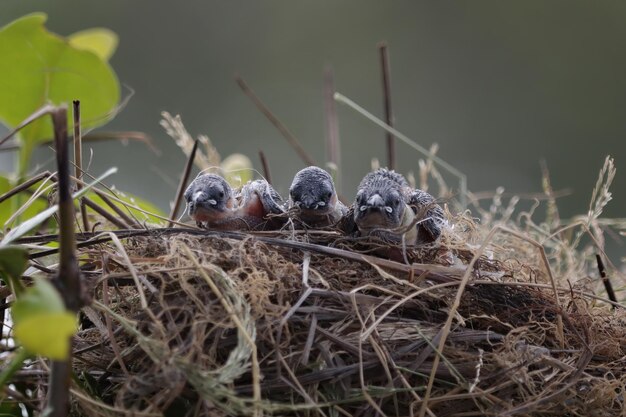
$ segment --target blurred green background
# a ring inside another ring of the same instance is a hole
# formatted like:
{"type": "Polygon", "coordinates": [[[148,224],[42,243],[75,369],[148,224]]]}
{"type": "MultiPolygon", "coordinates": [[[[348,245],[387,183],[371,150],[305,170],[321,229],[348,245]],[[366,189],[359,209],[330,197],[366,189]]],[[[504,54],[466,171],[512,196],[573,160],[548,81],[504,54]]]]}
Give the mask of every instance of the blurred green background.
{"type": "MultiPolygon", "coordinates": [[[[612,188],[616,196],[605,211],[606,216],[623,217],[626,206],[623,170],[626,153],[626,2],[546,1],[501,2],[401,1],[388,2],[361,0],[298,2],[293,1],[187,0],[181,2],[146,0],[69,1],[1,0],[0,26],[34,10],[48,13],[47,28],[63,36],[90,27],[107,27],[119,34],[120,44],[111,62],[122,83],[136,91],[125,110],[103,129],[144,131],[153,137],[162,154],[157,156],[140,144],[94,143],[91,172],[98,173],[115,164],[121,171],[111,182],[168,210],[186,159],[158,124],[162,110],[180,114],[190,134],[207,133],[223,156],[236,152],[246,153],[261,171],[257,153],[261,149],[267,153],[276,187],[285,196],[293,174],[304,165],[279,134],[234,83],[233,74],[239,73],[320,162],[325,160],[322,72],[327,63],[334,68],[336,89],[379,116],[383,115],[377,41],[386,40],[390,46],[393,104],[397,129],[427,147],[436,141],[441,147],[438,155],[468,175],[468,187],[475,192],[505,187],[507,192],[521,193],[541,191],[540,159],[548,162],[554,189],[571,188],[572,194],[559,200],[563,217],[586,213],[597,174],[607,153],[615,156],[618,174],[612,188]]],[[[374,156],[385,162],[384,132],[348,108],[337,103],[342,151],[342,192],[350,199],[374,156]]],[[[398,142],[398,167],[401,172],[417,171],[418,154],[398,142]]],[[[2,170],[11,166],[12,154],[0,154],[2,170]]],[[[51,154],[44,149],[37,159],[43,165],[51,154]]]]}

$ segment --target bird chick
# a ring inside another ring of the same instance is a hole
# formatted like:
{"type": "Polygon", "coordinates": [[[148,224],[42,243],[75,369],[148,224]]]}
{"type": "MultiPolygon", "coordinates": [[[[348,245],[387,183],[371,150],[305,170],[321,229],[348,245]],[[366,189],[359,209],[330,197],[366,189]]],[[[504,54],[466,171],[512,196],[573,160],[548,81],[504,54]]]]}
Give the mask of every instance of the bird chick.
{"type": "Polygon", "coordinates": [[[441,235],[441,226],[444,222],[443,211],[431,195],[423,191],[411,188],[401,174],[385,169],[379,169],[366,175],[361,182],[352,208],[353,214],[353,220],[361,235],[374,235],[393,240],[399,240],[404,233],[406,244],[427,243],[435,241],[441,235]],[[409,227],[416,222],[415,227],[409,227]]]}
{"type": "Polygon", "coordinates": [[[202,174],[195,178],[185,191],[184,195],[187,205],[187,211],[191,218],[195,220],[198,226],[202,227],[204,224],[214,226],[227,221],[236,213],[236,202],[233,191],[228,183],[221,176],[214,174],[202,174]]]}
{"type": "Polygon", "coordinates": [[[187,205],[189,215],[195,220],[198,226],[221,230],[247,230],[264,229],[275,225],[275,221],[267,216],[270,214],[283,214],[284,210],[281,205],[283,200],[278,193],[264,180],[257,180],[249,182],[238,190],[233,190],[227,182],[221,176],[214,174],[201,174],[188,187],[184,195],[187,205]]]}
{"type": "Polygon", "coordinates": [[[290,195],[289,206],[295,219],[310,227],[322,227],[334,225],[347,213],[347,207],[339,201],[331,175],[327,171],[315,166],[311,166],[301,170],[295,175],[289,191],[290,195]]]}

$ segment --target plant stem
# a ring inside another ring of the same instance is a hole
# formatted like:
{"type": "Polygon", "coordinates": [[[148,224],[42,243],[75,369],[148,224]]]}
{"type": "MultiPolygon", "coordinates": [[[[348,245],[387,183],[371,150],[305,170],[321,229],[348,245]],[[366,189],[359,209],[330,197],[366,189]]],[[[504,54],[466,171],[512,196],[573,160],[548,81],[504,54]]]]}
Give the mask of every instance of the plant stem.
{"type": "MultiPolygon", "coordinates": [[[[75,177],[82,181],[83,170],[82,172],[82,138],[80,112],[80,100],[73,100],[73,119],[74,123],[73,127],[74,141],[74,153],[75,177]]],[[[86,232],[90,230],[86,207],[82,198],[80,201],[80,206],[81,216],[83,224],[83,228],[86,232]]],[[[77,190],[80,190],[82,186],[80,182],[76,182],[76,186],[77,190]]]]}
{"type": "MultiPolygon", "coordinates": [[[[388,126],[393,127],[394,121],[391,104],[390,68],[389,58],[387,45],[385,42],[381,42],[378,46],[380,54],[384,103],[385,121],[388,126]]],[[[394,135],[390,132],[386,130],[386,142],[387,146],[388,168],[391,169],[395,169],[396,164],[395,157],[395,148],[394,135]]]]}
{"type": "Polygon", "coordinates": [[[272,183],[271,178],[271,174],[268,161],[267,160],[265,153],[261,150],[259,150],[259,156],[263,169],[264,174],[263,174],[266,181],[271,185],[272,183]]]}
{"type": "Polygon", "coordinates": [[[198,146],[198,140],[196,139],[189,155],[185,166],[184,171],[179,183],[175,200],[172,210],[170,214],[170,222],[168,227],[172,227],[177,215],[185,190],[185,185],[187,184],[195,158],[196,153],[198,146]]]}
{"type": "MultiPolygon", "coordinates": [[[[54,129],[58,175],[59,232],[59,239],[60,259],[58,273],[55,280],[68,309],[76,312],[82,307],[81,296],[82,290],[76,254],[76,241],[74,229],[75,211],[71,190],[67,129],[67,110],[66,106],[60,106],[51,112],[54,129]]],[[[48,417],[60,417],[67,416],[69,409],[69,396],[71,365],[72,361],[70,344],[67,361],[52,361],[51,366],[47,404],[48,417]]]]}
{"type": "Polygon", "coordinates": [[[305,163],[309,165],[317,165],[316,161],[308,154],[297,139],[288,129],[268,108],[248,85],[243,78],[237,75],[235,79],[237,83],[242,90],[254,103],[257,107],[266,117],[279,131],[305,163]]]}

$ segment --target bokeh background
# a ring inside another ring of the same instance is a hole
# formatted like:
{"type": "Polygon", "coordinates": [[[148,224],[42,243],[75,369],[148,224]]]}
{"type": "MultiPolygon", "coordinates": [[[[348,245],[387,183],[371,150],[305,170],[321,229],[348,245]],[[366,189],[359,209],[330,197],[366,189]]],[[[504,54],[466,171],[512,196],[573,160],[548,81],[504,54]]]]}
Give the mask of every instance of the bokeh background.
{"type": "MultiPolygon", "coordinates": [[[[376,44],[384,39],[390,45],[393,104],[397,129],[427,147],[436,141],[440,146],[439,156],[467,174],[470,191],[494,190],[500,186],[515,194],[541,191],[540,159],[547,161],[554,189],[571,189],[571,194],[559,200],[563,217],[586,213],[596,176],[607,154],[614,155],[619,172],[613,184],[614,199],[604,212],[609,217],[623,217],[626,206],[623,171],[626,161],[626,2],[549,1],[428,1],[320,0],[313,2],[276,1],[206,0],[165,1],[145,0],[69,1],[1,0],[0,26],[34,10],[47,12],[49,30],[65,35],[90,27],[109,27],[121,37],[119,47],[111,62],[122,83],[136,91],[125,110],[103,129],[144,131],[153,138],[162,155],[154,155],[141,144],[95,143],[91,171],[98,173],[115,164],[121,170],[113,181],[119,187],[168,209],[186,158],[158,125],[163,110],[180,115],[191,134],[207,134],[223,156],[236,152],[246,153],[261,171],[257,153],[261,148],[268,156],[275,185],[285,195],[294,173],[305,165],[233,81],[235,72],[241,74],[278,117],[284,122],[318,161],[325,160],[322,68],[333,65],[336,89],[382,117],[381,77],[376,44]]],[[[349,108],[338,104],[343,176],[339,188],[349,199],[375,156],[385,162],[384,132],[349,108]]],[[[398,142],[398,170],[417,171],[418,154],[398,142]]],[[[1,154],[2,169],[11,166],[11,154],[1,154]]],[[[41,151],[37,161],[45,163],[47,154],[41,151]]]]}

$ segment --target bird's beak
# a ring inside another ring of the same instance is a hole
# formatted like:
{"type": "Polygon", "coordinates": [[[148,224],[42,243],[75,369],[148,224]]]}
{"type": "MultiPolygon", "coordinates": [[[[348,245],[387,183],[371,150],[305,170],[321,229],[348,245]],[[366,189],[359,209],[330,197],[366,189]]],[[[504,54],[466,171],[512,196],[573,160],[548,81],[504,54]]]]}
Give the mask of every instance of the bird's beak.
{"type": "Polygon", "coordinates": [[[303,198],[300,205],[306,209],[312,209],[316,208],[316,200],[310,196],[307,196],[303,198]]]}
{"type": "Polygon", "coordinates": [[[374,194],[374,195],[370,197],[367,201],[367,205],[371,207],[381,207],[385,205],[385,203],[382,197],[378,194],[374,194]]]}

